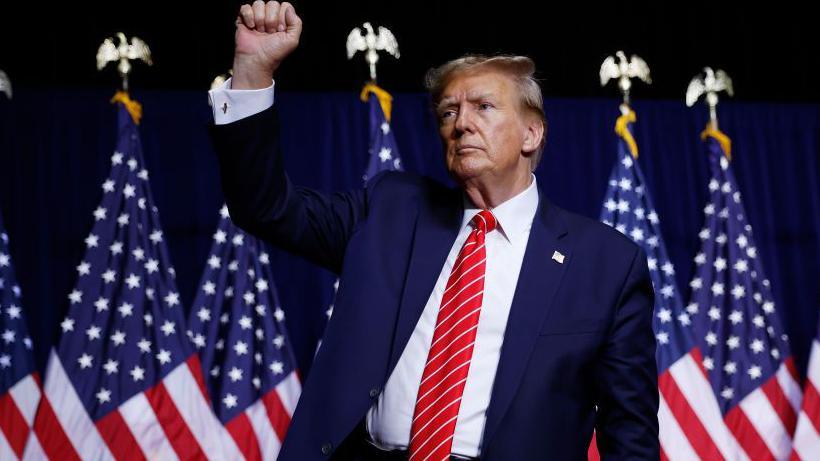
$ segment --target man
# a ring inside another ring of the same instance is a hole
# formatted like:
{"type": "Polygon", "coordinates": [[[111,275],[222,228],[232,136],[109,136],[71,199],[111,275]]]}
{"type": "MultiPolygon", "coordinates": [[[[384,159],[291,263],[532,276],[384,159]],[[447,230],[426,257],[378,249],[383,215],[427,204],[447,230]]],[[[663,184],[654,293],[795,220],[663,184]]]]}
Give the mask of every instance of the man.
{"type": "Polygon", "coordinates": [[[363,190],[327,195],[292,185],[283,169],[273,97],[272,74],[298,43],[302,24],[290,3],[258,2],[239,9],[233,79],[211,94],[216,124],[213,133],[228,205],[235,223],[276,245],[341,274],[334,312],[292,421],[280,455],[282,460],[361,459],[527,459],[584,460],[594,426],[603,459],[659,459],[655,346],[651,325],[653,295],[644,256],[636,246],[608,227],[557,208],[540,193],[532,172],[541,156],[545,127],[540,89],[532,78],[533,62],[524,57],[468,57],[445,64],[428,75],[448,169],[460,188],[455,190],[410,174],[388,173],[372,178],[363,190]]]}

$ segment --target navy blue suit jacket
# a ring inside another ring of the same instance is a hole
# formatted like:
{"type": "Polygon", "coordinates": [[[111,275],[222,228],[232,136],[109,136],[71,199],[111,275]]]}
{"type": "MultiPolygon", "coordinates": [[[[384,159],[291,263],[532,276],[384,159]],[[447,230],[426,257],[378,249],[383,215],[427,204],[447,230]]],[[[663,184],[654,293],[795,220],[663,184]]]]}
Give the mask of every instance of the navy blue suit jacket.
{"type": "MultiPolygon", "coordinates": [[[[294,415],[280,455],[281,460],[323,460],[333,456],[365,416],[385,384],[413,331],[459,230],[463,211],[462,192],[405,172],[378,175],[361,190],[327,195],[292,185],[283,169],[275,109],[271,109],[233,123],[214,127],[212,135],[218,153],[223,186],[231,216],[237,225],[277,246],[339,273],[340,282],[333,314],[294,415]]],[[[603,459],[659,459],[657,411],[658,397],[652,317],[653,293],[644,255],[636,245],[609,227],[558,208],[541,194],[511,307],[482,440],[481,458],[487,460],[539,459],[584,460],[594,427],[603,459]],[[551,258],[556,250],[566,256],[562,265],[551,258]]]]}

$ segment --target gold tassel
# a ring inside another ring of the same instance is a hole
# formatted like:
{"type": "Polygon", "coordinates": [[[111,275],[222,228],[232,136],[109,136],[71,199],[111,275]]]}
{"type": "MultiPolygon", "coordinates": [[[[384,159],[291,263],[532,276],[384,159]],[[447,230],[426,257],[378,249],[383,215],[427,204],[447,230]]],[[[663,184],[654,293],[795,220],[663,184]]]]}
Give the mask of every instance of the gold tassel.
{"type": "Polygon", "coordinates": [[[627,113],[618,117],[616,121],[615,130],[616,134],[622,138],[626,142],[633,157],[633,158],[637,159],[638,155],[638,148],[635,140],[628,128],[628,124],[636,122],[636,114],[630,108],[627,113]]]}
{"type": "Polygon", "coordinates": [[[392,102],[392,96],[386,91],[373,82],[368,82],[363,88],[359,98],[364,102],[367,102],[370,93],[376,94],[386,119],[389,123],[391,118],[392,102]]]}
{"type": "Polygon", "coordinates": [[[706,128],[701,134],[701,139],[705,141],[708,137],[712,137],[714,139],[719,143],[727,159],[731,161],[731,141],[729,137],[724,133],[718,129],[713,126],[711,122],[708,123],[706,128]]]}
{"type": "Polygon", "coordinates": [[[111,101],[111,103],[122,103],[131,116],[135,124],[139,125],[142,115],[142,107],[140,103],[131,99],[127,92],[121,91],[117,91],[111,101]]]}

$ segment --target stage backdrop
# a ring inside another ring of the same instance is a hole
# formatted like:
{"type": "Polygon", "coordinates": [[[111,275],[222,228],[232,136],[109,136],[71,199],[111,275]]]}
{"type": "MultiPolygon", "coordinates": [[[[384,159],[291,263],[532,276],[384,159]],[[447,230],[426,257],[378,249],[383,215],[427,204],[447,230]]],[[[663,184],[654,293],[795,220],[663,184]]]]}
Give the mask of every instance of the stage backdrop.
{"type": "MultiPolygon", "coordinates": [[[[0,96],[0,209],[4,217],[40,370],[57,335],[84,248],[83,239],[88,235],[115,144],[115,108],[108,101],[113,92],[94,90],[19,90],[11,102],[0,96]]],[[[733,166],[761,255],[802,374],[820,309],[820,105],[725,102],[720,107],[721,128],[733,139],[733,166]]],[[[186,308],[190,310],[218,218],[222,197],[216,159],[207,133],[211,117],[205,92],[136,92],[132,95],[143,103],[142,139],[154,195],[186,308]]],[[[704,108],[687,109],[681,101],[637,101],[635,133],[642,165],[658,211],[679,284],[687,299],[707,191],[707,154],[698,137],[708,117],[704,108]]],[[[367,112],[356,94],[291,94],[277,93],[287,170],[296,183],[327,191],[359,187],[367,158],[367,112]]],[[[538,181],[555,203],[572,211],[597,218],[616,151],[616,139],[613,129],[619,102],[614,100],[547,100],[548,133],[544,158],[537,172],[538,181]]],[[[332,299],[333,275],[289,254],[274,250],[271,259],[291,338],[303,373],[308,373],[327,307],[332,299]]],[[[392,121],[405,169],[447,181],[428,97],[423,94],[396,95],[392,121]]]]}

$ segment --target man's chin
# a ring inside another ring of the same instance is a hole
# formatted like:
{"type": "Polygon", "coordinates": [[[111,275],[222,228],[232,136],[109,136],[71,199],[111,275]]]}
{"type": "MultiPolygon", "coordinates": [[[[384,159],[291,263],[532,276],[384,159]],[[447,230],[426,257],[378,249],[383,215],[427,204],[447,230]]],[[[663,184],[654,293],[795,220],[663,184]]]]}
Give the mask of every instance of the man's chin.
{"type": "Polygon", "coordinates": [[[487,169],[475,166],[469,167],[465,167],[463,165],[450,170],[450,175],[455,181],[461,185],[467,184],[480,178],[485,173],[487,169]]]}

